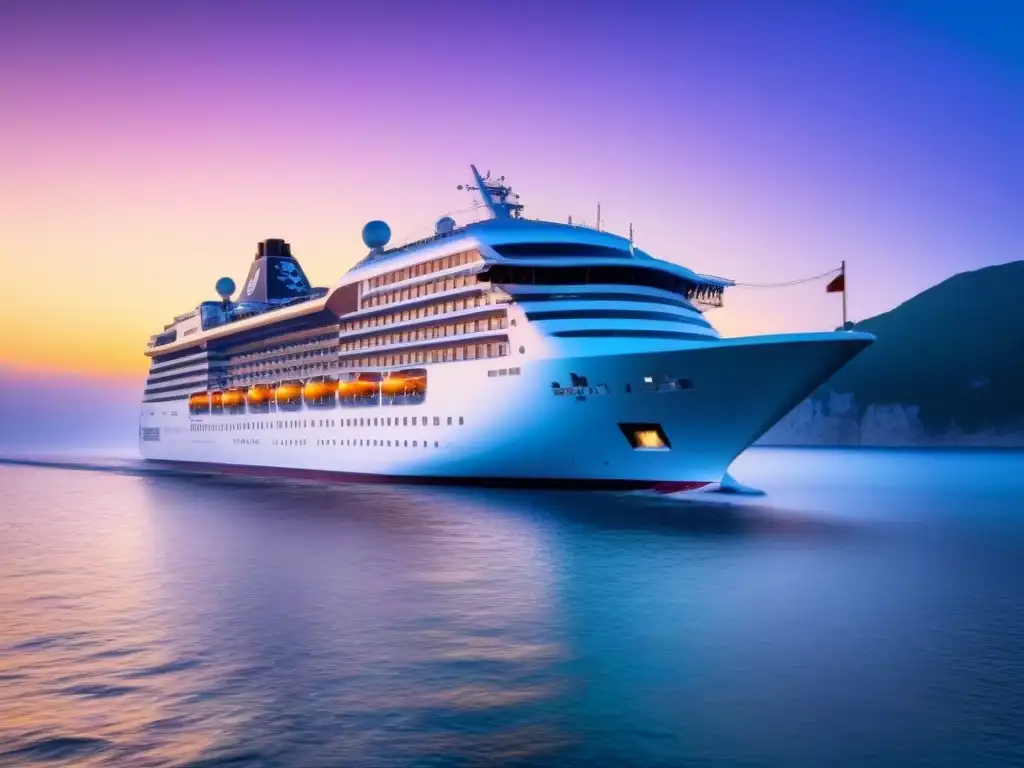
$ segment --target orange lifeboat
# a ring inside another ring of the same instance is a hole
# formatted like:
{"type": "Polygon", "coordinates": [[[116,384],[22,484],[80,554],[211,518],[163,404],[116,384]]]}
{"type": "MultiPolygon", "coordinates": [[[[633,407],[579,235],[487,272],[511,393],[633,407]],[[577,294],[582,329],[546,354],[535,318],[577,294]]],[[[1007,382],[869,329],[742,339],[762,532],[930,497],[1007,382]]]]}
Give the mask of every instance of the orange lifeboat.
{"type": "Polygon", "coordinates": [[[222,404],[225,408],[233,409],[245,405],[245,399],[244,390],[240,388],[233,388],[223,393],[221,400],[222,404]]]}
{"type": "Polygon", "coordinates": [[[287,381],[278,385],[275,390],[275,396],[278,407],[293,410],[301,408],[302,398],[302,383],[298,381],[287,381]]]}
{"type": "Polygon", "coordinates": [[[383,378],[380,385],[382,393],[387,396],[394,397],[394,396],[404,394],[406,390],[406,380],[404,372],[396,372],[391,373],[383,378]]]}
{"type": "Polygon", "coordinates": [[[210,410],[210,395],[206,392],[193,393],[189,398],[189,409],[190,413],[208,413],[210,410]]]}
{"type": "Polygon", "coordinates": [[[407,398],[418,397],[422,398],[425,393],[426,385],[426,369],[410,369],[393,372],[381,382],[382,391],[393,399],[399,396],[403,396],[407,398]]]}
{"type": "Polygon", "coordinates": [[[322,407],[334,405],[339,388],[339,382],[335,379],[328,376],[321,379],[312,379],[306,382],[302,391],[302,396],[305,403],[310,406],[322,407]]]}
{"type": "Polygon", "coordinates": [[[214,391],[209,393],[211,413],[223,413],[223,408],[222,401],[223,395],[221,391],[214,391]]]}
{"type": "Polygon", "coordinates": [[[240,388],[233,388],[224,392],[221,399],[224,410],[230,413],[235,414],[244,413],[245,407],[245,398],[244,389],[240,388]]]}
{"type": "Polygon", "coordinates": [[[380,374],[376,373],[360,373],[352,383],[354,386],[354,393],[356,397],[368,398],[377,396],[380,390],[380,374]]]}
{"type": "Polygon", "coordinates": [[[343,400],[347,397],[350,398],[355,396],[357,392],[356,380],[346,380],[344,381],[339,381],[337,387],[339,397],[343,400]]]}
{"type": "Polygon", "coordinates": [[[246,391],[246,400],[252,412],[264,413],[268,411],[270,405],[273,401],[274,397],[274,391],[273,387],[263,384],[254,384],[246,391]]]}
{"type": "Polygon", "coordinates": [[[426,371],[423,369],[416,370],[407,372],[406,387],[405,391],[407,396],[417,396],[421,397],[425,395],[426,387],[426,371]]]}

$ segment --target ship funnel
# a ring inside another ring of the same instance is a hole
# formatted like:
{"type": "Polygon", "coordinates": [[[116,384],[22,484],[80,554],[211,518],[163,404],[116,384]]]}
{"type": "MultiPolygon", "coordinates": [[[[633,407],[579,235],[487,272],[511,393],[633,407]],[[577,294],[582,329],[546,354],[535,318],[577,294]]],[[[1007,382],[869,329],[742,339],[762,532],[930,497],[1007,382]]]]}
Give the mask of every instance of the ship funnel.
{"type": "Polygon", "coordinates": [[[309,295],[312,289],[298,261],[291,252],[290,244],[284,240],[274,238],[258,243],[256,258],[251,266],[239,300],[248,302],[271,303],[309,295]]]}

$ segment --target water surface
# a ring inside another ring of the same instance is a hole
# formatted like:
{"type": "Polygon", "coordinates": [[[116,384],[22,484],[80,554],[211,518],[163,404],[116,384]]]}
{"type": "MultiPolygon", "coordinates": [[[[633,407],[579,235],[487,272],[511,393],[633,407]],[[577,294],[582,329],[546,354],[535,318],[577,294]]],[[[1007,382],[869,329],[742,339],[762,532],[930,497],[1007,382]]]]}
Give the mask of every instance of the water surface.
{"type": "Polygon", "coordinates": [[[770,495],[728,503],[589,493],[307,485],[152,473],[136,462],[96,461],[48,466],[0,464],[0,765],[279,766],[605,765],[628,766],[1024,765],[1024,453],[764,450],[742,456],[735,475],[770,495]]]}

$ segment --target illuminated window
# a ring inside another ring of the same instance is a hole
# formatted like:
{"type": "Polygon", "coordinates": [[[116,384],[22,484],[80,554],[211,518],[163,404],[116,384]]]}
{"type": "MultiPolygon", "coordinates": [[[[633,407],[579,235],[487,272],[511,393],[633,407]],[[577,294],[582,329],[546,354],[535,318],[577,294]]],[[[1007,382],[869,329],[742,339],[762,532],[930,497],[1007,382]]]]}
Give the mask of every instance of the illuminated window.
{"type": "Polygon", "coordinates": [[[659,424],[632,424],[619,424],[620,429],[632,447],[636,450],[669,450],[671,446],[666,434],[659,424]]]}
{"type": "Polygon", "coordinates": [[[656,430],[639,430],[634,433],[638,448],[664,448],[665,444],[660,435],[656,430]]]}

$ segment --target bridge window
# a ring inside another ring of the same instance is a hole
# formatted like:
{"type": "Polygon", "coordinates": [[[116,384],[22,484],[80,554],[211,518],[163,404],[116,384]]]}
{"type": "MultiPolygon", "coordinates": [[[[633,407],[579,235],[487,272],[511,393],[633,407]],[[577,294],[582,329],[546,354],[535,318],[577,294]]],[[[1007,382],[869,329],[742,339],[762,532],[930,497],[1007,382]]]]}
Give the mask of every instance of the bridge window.
{"type": "Polygon", "coordinates": [[[542,257],[597,257],[632,258],[628,250],[609,246],[580,243],[555,243],[525,242],[496,245],[491,247],[500,255],[507,258],[542,257]]]}

